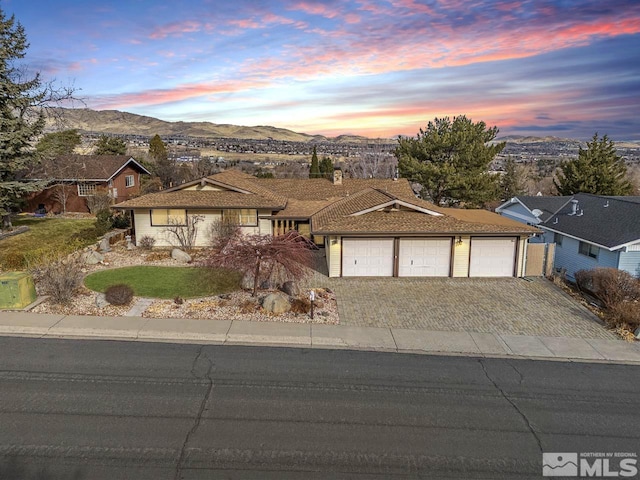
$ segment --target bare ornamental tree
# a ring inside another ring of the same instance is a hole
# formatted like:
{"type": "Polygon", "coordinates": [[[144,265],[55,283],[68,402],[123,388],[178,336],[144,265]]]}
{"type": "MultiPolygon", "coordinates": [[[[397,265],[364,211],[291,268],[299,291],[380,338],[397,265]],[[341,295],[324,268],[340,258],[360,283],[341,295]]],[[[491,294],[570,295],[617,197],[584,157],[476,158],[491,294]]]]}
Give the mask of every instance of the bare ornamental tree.
{"type": "Polygon", "coordinates": [[[191,251],[195,245],[198,229],[198,224],[204,220],[204,215],[186,215],[184,222],[180,219],[173,218],[169,218],[168,222],[169,224],[163,231],[172,245],[177,246],[186,251],[191,251]]]}

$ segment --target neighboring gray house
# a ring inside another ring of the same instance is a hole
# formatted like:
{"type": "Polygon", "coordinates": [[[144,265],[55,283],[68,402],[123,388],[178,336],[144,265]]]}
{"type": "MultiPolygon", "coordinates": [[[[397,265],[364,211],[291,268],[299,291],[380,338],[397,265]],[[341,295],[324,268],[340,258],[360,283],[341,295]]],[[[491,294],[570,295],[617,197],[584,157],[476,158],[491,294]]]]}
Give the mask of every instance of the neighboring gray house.
{"type": "MultiPolygon", "coordinates": [[[[550,218],[553,214],[559,210],[573,198],[570,196],[523,196],[513,197],[495,209],[496,213],[514,220],[533,226],[537,226],[550,218]]],[[[529,238],[529,243],[540,243],[544,241],[541,234],[529,238]]]]}
{"type": "Polygon", "coordinates": [[[564,271],[570,280],[574,280],[575,272],[582,269],[590,269],[598,267],[611,267],[626,271],[635,276],[640,276],[640,197],[621,197],[603,196],[582,193],[569,197],[516,197],[497,208],[496,212],[517,220],[535,225],[545,231],[542,240],[547,243],[556,243],[554,269],[564,271]],[[555,206],[559,207],[555,211],[551,211],[555,206]],[[536,224],[534,216],[540,220],[536,224]]]}

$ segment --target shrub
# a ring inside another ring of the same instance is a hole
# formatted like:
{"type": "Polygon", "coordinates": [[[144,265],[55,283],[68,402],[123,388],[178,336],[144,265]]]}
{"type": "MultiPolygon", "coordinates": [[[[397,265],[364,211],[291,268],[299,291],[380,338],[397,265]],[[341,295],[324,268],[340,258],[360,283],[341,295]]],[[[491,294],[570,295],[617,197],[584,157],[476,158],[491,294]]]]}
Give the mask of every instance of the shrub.
{"type": "Polygon", "coordinates": [[[156,242],[156,240],[153,236],[143,235],[137,242],[138,246],[146,250],[151,250],[154,246],[156,242]]]}
{"type": "Polygon", "coordinates": [[[631,301],[640,300],[640,281],[625,271],[612,268],[597,268],[592,270],[576,272],[576,280],[580,288],[590,292],[599,299],[608,310],[625,301],[631,301]]]}
{"type": "Polygon", "coordinates": [[[132,301],[134,293],[132,288],[128,285],[124,284],[117,284],[111,286],[106,289],[105,294],[105,299],[112,305],[128,305],[132,301]]]}
{"type": "Polygon", "coordinates": [[[626,324],[633,330],[640,327],[640,303],[636,302],[630,302],[624,301],[608,309],[605,315],[605,319],[611,326],[622,326],[626,324]]]}
{"type": "Polygon", "coordinates": [[[151,262],[153,261],[157,261],[166,259],[170,257],[170,253],[166,251],[156,251],[158,252],[153,252],[149,254],[145,257],[145,261],[151,262]]]}
{"type": "Polygon", "coordinates": [[[40,270],[40,284],[44,293],[50,296],[53,302],[60,304],[65,304],[70,302],[73,297],[75,290],[80,286],[82,278],[82,260],[77,257],[71,257],[67,259],[51,263],[40,270]]]}
{"type": "Polygon", "coordinates": [[[304,299],[295,298],[291,300],[291,312],[298,314],[305,314],[309,312],[311,307],[310,300],[304,299]]]}
{"type": "Polygon", "coordinates": [[[94,195],[86,197],[86,202],[90,213],[96,214],[102,211],[108,211],[112,203],[113,199],[107,190],[103,188],[98,188],[94,195]]]}
{"type": "Polygon", "coordinates": [[[258,306],[254,301],[247,299],[242,302],[238,307],[241,313],[243,314],[247,314],[255,312],[257,310],[258,306]]]}
{"type": "Polygon", "coordinates": [[[118,229],[126,229],[131,226],[130,217],[124,213],[120,213],[112,216],[112,227],[118,229]]]}
{"type": "Polygon", "coordinates": [[[109,210],[100,210],[96,215],[95,228],[99,237],[103,235],[113,228],[113,218],[109,210]]]}

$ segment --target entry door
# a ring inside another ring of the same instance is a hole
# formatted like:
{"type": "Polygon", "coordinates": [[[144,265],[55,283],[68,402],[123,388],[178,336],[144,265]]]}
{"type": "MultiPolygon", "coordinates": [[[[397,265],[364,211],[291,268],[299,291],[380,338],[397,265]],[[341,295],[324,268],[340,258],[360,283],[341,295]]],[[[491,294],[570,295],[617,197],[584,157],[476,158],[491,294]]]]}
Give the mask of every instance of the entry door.
{"type": "Polygon", "coordinates": [[[406,277],[441,276],[448,277],[450,274],[451,244],[451,239],[421,238],[417,238],[405,239],[403,238],[399,240],[399,276],[406,277]]]}
{"type": "Polygon", "coordinates": [[[516,238],[472,238],[471,242],[470,277],[510,277],[514,276],[514,272],[516,249],[516,238]]]}
{"type": "Polygon", "coordinates": [[[391,238],[350,238],[342,240],[342,276],[393,276],[393,254],[394,240],[391,238]]]}

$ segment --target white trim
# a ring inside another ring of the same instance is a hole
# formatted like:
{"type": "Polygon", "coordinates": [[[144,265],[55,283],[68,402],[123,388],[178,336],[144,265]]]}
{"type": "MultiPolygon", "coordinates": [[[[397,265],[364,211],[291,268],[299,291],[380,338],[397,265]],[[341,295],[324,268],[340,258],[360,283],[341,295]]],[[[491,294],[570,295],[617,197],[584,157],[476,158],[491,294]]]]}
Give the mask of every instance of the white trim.
{"type": "Polygon", "coordinates": [[[358,216],[382,209],[383,208],[394,205],[399,205],[404,206],[413,210],[428,214],[434,216],[443,216],[443,214],[424,208],[412,204],[398,199],[394,199],[389,201],[361,211],[355,212],[349,216],[358,216]]]}
{"type": "Polygon", "coordinates": [[[537,225],[541,222],[539,218],[532,215],[530,217],[514,212],[509,211],[508,213],[501,213],[504,211],[498,212],[496,208],[496,212],[501,214],[500,215],[507,218],[512,217],[516,217],[520,219],[525,220],[528,222],[534,223],[537,225]]]}
{"type": "Polygon", "coordinates": [[[250,194],[256,194],[250,191],[214,180],[208,177],[202,177],[202,178],[189,182],[170,188],[163,190],[164,194],[165,193],[182,190],[191,186],[199,184],[204,181],[209,184],[224,188],[224,189],[237,192],[237,193],[250,194]]]}
{"type": "Polygon", "coordinates": [[[598,243],[591,241],[572,235],[566,233],[561,231],[550,228],[546,226],[539,225],[539,228],[556,233],[558,233],[564,236],[580,241],[594,245],[609,251],[616,251],[628,246],[638,243],[640,239],[638,239],[619,245],[611,247],[608,247],[598,243]]]}
{"type": "Polygon", "coordinates": [[[143,166],[132,157],[130,157],[118,170],[105,180],[107,181],[112,179],[132,162],[144,171],[145,174],[150,175],[151,175],[151,172],[150,172],[143,166]]]}

